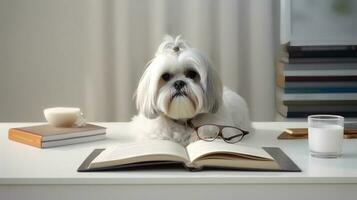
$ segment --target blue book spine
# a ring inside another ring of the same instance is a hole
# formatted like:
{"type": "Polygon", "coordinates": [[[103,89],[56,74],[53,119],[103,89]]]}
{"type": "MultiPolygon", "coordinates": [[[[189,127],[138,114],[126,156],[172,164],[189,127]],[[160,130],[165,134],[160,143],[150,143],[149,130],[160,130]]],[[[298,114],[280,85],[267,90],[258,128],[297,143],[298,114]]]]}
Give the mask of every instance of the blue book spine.
{"type": "Polygon", "coordinates": [[[313,88],[305,87],[286,87],[285,89],[284,87],[284,92],[288,94],[289,93],[357,93],[357,87],[311,87],[313,88]]]}

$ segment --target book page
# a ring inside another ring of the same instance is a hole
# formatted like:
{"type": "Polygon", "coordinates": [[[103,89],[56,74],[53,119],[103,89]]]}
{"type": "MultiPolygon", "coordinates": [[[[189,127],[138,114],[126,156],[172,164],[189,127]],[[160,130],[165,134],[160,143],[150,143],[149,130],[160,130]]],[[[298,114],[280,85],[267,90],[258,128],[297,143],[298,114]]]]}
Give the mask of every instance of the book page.
{"type": "MultiPolygon", "coordinates": [[[[205,141],[201,140],[196,141],[196,142],[189,144],[186,148],[191,162],[193,162],[198,159],[204,156],[206,156],[212,154],[216,155],[231,154],[242,155],[242,157],[250,157],[254,159],[255,156],[258,159],[262,159],[273,160],[273,158],[265,151],[261,148],[245,146],[246,145],[234,144],[230,144],[225,142],[221,140],[217,140],[210,142],[205,141]]],[[[224,159],[224,157],[221,158],[224,159]]]]}
{"type": "Polygon", "coordinates": [[[194,162],[194,166],[197,168],[208,167],[228,168],[235,169],[240,169],[245,170],[243,169],[258,170],[278,170],[282,168],[280,166],[276,161],[272,160],[257,160],[242,158],[235,156],[231,158],[227,157],[223,158],[213,158],[209,157],[209,159],[199,159],[194,162]]]}
{"type": "Polygon", "coordinates": [[[179,144],[166,140],[146,140],[138,143],[130,143],[118,144],[118,147],[109,148],[105,150],[93,160],[90,166],[97,167],[106,167],[114,165],[130,164],[130,163],[150,161],[166,161],[168,160],[173,161],[177,161],[190,162],[185,148],[179,144]]]}

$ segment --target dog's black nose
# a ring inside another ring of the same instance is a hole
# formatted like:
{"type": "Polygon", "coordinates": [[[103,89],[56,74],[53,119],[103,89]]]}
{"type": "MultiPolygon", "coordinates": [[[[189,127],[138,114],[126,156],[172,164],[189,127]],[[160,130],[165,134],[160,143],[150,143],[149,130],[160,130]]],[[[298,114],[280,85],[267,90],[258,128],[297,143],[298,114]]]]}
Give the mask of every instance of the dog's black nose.
{"type": "Polygon", "coordinates": [[[185,82],[181,80],[178,80],[174,82],[174,88],[177,90],[179,90],[185,86],[187,84],[185,82]]]}

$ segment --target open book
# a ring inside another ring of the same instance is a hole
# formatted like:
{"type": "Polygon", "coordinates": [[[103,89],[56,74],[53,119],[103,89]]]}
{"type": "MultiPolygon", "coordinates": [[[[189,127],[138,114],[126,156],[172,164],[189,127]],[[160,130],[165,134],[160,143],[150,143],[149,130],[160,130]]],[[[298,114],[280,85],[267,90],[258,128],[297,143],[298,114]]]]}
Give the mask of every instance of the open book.
{"type": "Polygon", "coordinates": [[[199,170],[205,167],[216,168],[223,168],[247,170],[285,171],[300,171],[298,167],[278,148],[258,148],[235,144],[229,144],[219,140],[208,142],[200,140],[193,143],[185,147],[173,142],[165,140],[151,140],[140,143],[132,143],[122,144],[117,147],[105,149],[97,149],[83,162],[77,171],[94,171],[111,170],[123,168],[130,168],[140,166],[147,166],[165,164],[180,163],[190,170],[199,170]]]}

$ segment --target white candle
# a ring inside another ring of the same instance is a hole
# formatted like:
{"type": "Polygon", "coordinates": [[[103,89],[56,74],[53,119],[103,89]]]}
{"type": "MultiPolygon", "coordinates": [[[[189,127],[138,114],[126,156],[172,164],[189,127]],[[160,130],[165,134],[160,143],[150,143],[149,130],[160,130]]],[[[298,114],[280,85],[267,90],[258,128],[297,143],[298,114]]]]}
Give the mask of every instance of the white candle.
{"type": "Polygon", "coordinates": [[[313,127],[309,127],[308,132],[309,147],[311,151],[318,153],[335,153],[339,155],[342,153],[342,149],[343,137],[344,128],[342,126],[338,125],[325,125],[317,128],[313,127]]]}

